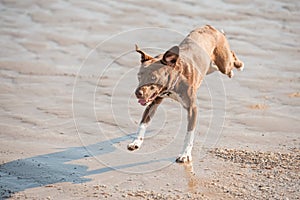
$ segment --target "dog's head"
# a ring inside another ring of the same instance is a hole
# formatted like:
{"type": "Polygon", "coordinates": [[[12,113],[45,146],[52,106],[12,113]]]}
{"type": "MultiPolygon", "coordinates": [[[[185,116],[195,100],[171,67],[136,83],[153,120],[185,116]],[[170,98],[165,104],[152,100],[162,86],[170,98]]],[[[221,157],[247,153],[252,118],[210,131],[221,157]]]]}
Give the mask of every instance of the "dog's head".
{"type": "Polygon", "coordinates": [[[139,84],[135,92],[136,96],[139,100],[139,103],[144,106],[149,104],[164,92],[170,87],[170,83],[173,79],[173,72],[177,62],[179,55],[179,50],[178,46],[175,46],[163,54],[153,57],[149,55],[143,51],[139,49],[136,44],[136,51],[141,54],[141,66],[138,75],[139,84]]]}

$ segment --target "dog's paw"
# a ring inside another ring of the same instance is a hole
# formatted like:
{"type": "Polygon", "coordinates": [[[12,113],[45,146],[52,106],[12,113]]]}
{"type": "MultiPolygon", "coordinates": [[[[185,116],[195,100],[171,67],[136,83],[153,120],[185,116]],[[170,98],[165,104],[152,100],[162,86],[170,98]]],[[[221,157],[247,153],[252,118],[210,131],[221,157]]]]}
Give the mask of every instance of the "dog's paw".
{"type": "Polygon", "coordinates": [[[238,68],[236,69],[239,71],[243,71],[244,69],[244,63],[241,63],[241,66],[238,68]]]}
{"type": "Polygon", "coordinates": [[[182,154],[184,155],[179,155],[176,160],[177,163],[185,163],[193,161],[192,160],[192,156],[189,154],[182,154]]]}
{"type": "Polygon", "coordinates": [[[235,75],[234,74],[233,70],[231,70],[228,75],[229,78],[231,78],[235,75]]]}
{"type": "Polygon", "coordinates": [[[235,61],[237,62],[234,62],[234,64],[237,70],[239,71],[243,71],[244,69],[244,63],[240,61],[239,62],[235,61]]]}
{"type": "Polygon", "coordinates": [[[138,140],[134,140],[133,142],[127,145],[127,149],[131,151],[133,151],[139,149],[141,147],[142,141],[138,140]]]}

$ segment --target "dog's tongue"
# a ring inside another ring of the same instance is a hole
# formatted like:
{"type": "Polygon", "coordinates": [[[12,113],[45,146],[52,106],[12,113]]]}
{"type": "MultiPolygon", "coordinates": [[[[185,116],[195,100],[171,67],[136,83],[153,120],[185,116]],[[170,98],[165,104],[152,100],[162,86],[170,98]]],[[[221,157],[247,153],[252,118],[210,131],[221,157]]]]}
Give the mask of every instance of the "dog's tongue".
{"type": "Polygon", "coordinates": [[[144,99],[139,99],[138,102],[143,106],[145,106],[147,103],[148,102],[144,99]]]}

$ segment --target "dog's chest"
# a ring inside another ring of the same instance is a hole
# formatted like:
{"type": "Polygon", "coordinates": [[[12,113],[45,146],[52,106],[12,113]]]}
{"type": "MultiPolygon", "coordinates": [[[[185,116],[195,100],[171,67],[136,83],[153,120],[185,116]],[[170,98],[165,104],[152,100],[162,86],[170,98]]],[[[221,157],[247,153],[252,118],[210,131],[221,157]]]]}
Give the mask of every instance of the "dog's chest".
{"type": "Polygon", "coordinates": [[[161,97],[165,97],[170,98],[180,103],[185,107],[186,107],[186,103],[185,103],[180,95],[181,94],[179,94],[175,92],[171,91],[172,92],[168,92],[162,95],[161,97]]]}

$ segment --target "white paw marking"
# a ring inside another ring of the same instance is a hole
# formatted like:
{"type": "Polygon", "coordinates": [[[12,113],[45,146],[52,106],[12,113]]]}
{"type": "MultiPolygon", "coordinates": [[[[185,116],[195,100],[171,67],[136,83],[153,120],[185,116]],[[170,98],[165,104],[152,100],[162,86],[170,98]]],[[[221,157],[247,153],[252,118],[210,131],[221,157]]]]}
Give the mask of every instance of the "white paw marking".
{"type": "Polygon", "coordinates": [[[230,79],[231,78],[234,76],[234,73],[232,69],[228,75],[230,79]]]}
{"type": "Polygon", "coordinates": [[[191,154],[193,146],[194,136],[194,130],[190,131],[188,131],[185,137],[183,152],[182,154],[181,154],[177,157],[176,162],[180,163],[191,162],[192,160],[192,156],[191,154]]]}
{"type": "Polygon", "coordinates": [[[135,139],[132,143],[128,144],[127,149],[131,151],[136,150],[140,148],[143,142],[143,139],[141,138],[139,139],[135,139]]]}
{"type": "Polygon", "coordinates": [[[243,71],[244,69],[244,65],[243,63],[242,67],[238,68],[238,71],[243,71]]]}
{"type": "Polygon", "coordinates": [[[140,127],[139,125],[137,136],[135,140],[134,138],[134,141],[127,145],[127,149],[131,151],[136,150],[140,148],[142,144],[144,139],[144,135],[146,131],[146,124],[142,124],[144,123],[140,124],[140,127]]]}
{"type": "Polygon", "coordinates": [[[192,158],[191,153],[187,153],[187,152],[183,154],[178,156],[176,160],[177,163],[182,163],[191,162],[192,160],[192,158]]]}

